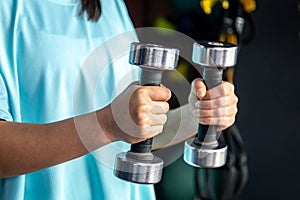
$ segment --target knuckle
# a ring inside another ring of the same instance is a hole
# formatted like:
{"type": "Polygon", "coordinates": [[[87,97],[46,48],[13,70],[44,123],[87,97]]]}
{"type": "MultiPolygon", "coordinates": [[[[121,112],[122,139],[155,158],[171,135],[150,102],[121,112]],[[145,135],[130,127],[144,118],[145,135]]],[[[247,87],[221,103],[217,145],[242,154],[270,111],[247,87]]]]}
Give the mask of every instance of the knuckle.
{"type": "Polygon", "coordinates": [[[224,84],[222,85],[224,85],[223,89],[224,91],[224,95],[228,95],[234,91],[234,87],[233,84],[232,84],[228,82],[224,82],[224,84]]]}
{"type": "Polygon", "coordinates": [[[159,103],[161,104],[159,105],[162,112],[163,113],[167,113],[169,110],[169,104],[166,102],[161,102],[163,103],[159,103]]]}
{"type": "Polygon", "coordinates": [[[168,103],[166,101],[165,103],[165,112],[168,112],[170,108],[168,103]]]}
{"type": "Polygon", "coordinates": [[[135,120],[138,118],[140,112],[139,111],[138,106],[137,108],[133,107],[130,111],[132,111],[130,113],[132,118],[135,120]]]}
{"type": "Polygon", "coordinates": [[[235,94],[233,97],[233,103],[236,104],[237,104],[239,100],[237,96],[235,94]]]}
{"type": "Polygon", "coordinates": [[[227,81],[226,82],[225,80],[224,85],[228,90],[229,91],[234,91],[234,85],[231,83],[227,81]]]}
{"type": "Polygon", "coordinates": [[[162,132],[163,130],[163,126],[161,124],[159,127],[158,125],[157,131],[155,132],[155,136],[156,135],[162,132]]]}
{"type": "Polygon", "coordinates": [[[163,126],[161,126],[159,130],[158,134],[163,132],[163,126]]]}
{"type": "Polygon", "coordinates": [[[224,115],[226,111],[223,109],[215,109],[213,114],[215,115],[213,116],[220,116],[224,115]]]}
{"type": "Polygon", "coordinates": [[[147,138],[148,134],[148,127],[150,126],[142,125],[141,125],[139,129],[139,138],[147,138]]]}
{"type": "Polygon", "coordinates": [[[226,83],[228,82],[224,82],[220,87],[220,93],[222,96],[226,96],[228,93],[228,87],[226,83]]]}
{"type": "Polygon", "coordinates": [[[230,121],[230,124],[233,124],[235,122],[235,118],[233,116],[230,121]]]}
{"type": "Polygon", "coordinates": [[[228,122],[228,117],[220,117],[222,118],[218,118],[217,121],[217,125],[222,126],[226,126],[226,125],[228,122]]]}
{"type": "Polygon", "coordinates": [[[209,110],[207,111],[207,115],[208,117],[212,117],[220,115],[220,111],[217,109],[212,109],[214,110],[209,110]]]}
{"type": "Polygon", "coordinates": [[[232,92],[235,91],[235,86],[231,83],[228,82],[230,89],[232,92]]]}
{"type": "Polygon", "coordinates": [[[224,120],[224,125],[225,125],[229,124],[232,120],[232,117],[225,117],[224,120]]]}
{"type": "Polygon", "coordinates": [[[207,125],[211,124],[212,120],[211,118],[203,118],[203,122],[206,126],[207,125]]]}
{"type": "Polygon", "coordinates": [[[195,108],[199,108],[202,109],[207,107],[207,105],[205,101],[201,100],[199,100],[198,103],[195,103],[191,105],[195,108]]]}
{"type": "Polygon", "coordinates": [[[135,113],[140,114],[145,113],[149,113],[151,109],[151,105],[148,104],[144,102],[141,101],[137,103],[135,108],[134,111],[135,113]]]}
{"type": "Polygon", "coordinates": [[[155,125],[156,126],[165,124],[167,120],[167,115],[165,114],[156,114],[158,115],[154,115],[151,121],[151,125],[155,125]]]}
{"type": "Polygon", "coordinates": [[[220,99],[217,99],[212,102],[214,103],[210,103],[214,105],[213,106],[217,108],[218,107],[220,107],[222,102],[221,101],[220,99]]]}
{"type": "Polygon", "coordinates": [[[166,97],[166,101],[170,99],[172,95],[171,91],[168,89],[167,88],[166,97]]]}
{"type": "Polygon", "coordinates": [[[220,118],[217,118],[216,121],[216,125],[221,125],[221,127],[224,123],[224,119],[220,118]]]}
{"type": "Polygon", "coordinates": [[[209,115],[208,116],[208,111],[206,110],[200,110],[199,112],[199,116],[204,117],[208,117],[209,115]]]}
{"type": "Polygon", "coordinates": [[[234,116],[236,113],[236,107],[234,106],[232,106],[226,109],[227,110],[227,114],[226,112],[227,116],[234,116]]]}
{"type": "Polygon", "coordinates": [[[150,123],[148,122],[150,121],[148,117],[143,113],[137,113],[137,114],[135,118],[135,123],[138,125],[143,127],[144,126],[150,123]]]}
{"type": "Polygon", "coordinates": [[[234,121],[234,117],[229,117],[226,121],[225,125],[228,126],[232,125],[234,121]]]}
{"type": "Polygon", "coordinates": [[[140,112],[147,104],[146,103],[142,98],[141,96],[140,98],[138,94],[131,99],[133,100],[129,102],[130,104],[130,108],[136,112],[140,112]]]}
{"type": "Polygon", "coordinates": [[[234,106],[234,114],[237,114],[238,110],[237,106],[234,106]]]}
{"type": "Polygon", "coordinates": [[[141,98],[147,95],[148,93],[147,89],[144,87],[140,87],[136,89],[135,93],[138,98],[141,98]]]}
{"type": "Polygon", "coordinates": [[[228,127],[232,125],[233,124],[234,124],[235,119],[233,118],[231,118],[226,125],[228,127]]]}

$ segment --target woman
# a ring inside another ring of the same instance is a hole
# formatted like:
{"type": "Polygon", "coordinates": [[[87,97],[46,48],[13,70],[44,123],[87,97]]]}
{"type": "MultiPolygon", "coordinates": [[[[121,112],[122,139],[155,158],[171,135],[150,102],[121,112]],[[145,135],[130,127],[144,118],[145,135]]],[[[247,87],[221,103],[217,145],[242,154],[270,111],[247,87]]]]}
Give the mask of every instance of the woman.
{"type": "MultiPolygon", "coordinates": [[[[121,141],[135,143],[157,135],[162,132],[168,110],[167,101],[170,97],[170,91],[164,87],[141,87],[131,84],[117,96],[113,94],[116,88],[120,90],[119,82],[131,73],[128,83],[138,80],[133,66],[128,65],[128,58],[120,58],[115,62],[110,56],[112,50],[107,42],[112,38],[125,32],[134,30],[124,3],[120,0],[101,0],[101,4],[96,0],[25,0],[9,0],[0,2],[0,120],[0,191],[0,199],[135,199],[155,199],[153,186],[133,184],[120,180],[113,176],[111,167],[101,160],[109,157],[114,158],[114,153],[110,151],[110,147],[116,145],[124,151],[129,147],[121,141]],[[101,44],[106,51],[101,56],[99,63],[112,63],[107,66],[98,65],[92,69],[98,71],[95,78],[94,71],[86,71],[80,67],[91,51],[101,44]],[[126,125],[131,123],[131,119],[139,126],[129,127],[130,132],[124,131],[125,127],[117,121],[112,108],[130,113],[131,117],[124,117],[122,123],[126,125]],[[97,150],[98,160],[88,151],[97,150]],[[150,110],[157,104],[160,109],[155,112],[150,110]],[[91,79],[97,83],[90,88],[91,79]]],[[[214,90],[224,92],[212,98],[214,91],[208,94],[202,81],[196,80],[190,96],[196,99],[196,92],[203,103],[197,114],[199,122],[219,125],[225,129],[233,123],[236,112],[237,98],[234,94],[232,85],[225,83],[214,90]],[[217,107],[210,107],[211,103],[216,103],[217,107]]],[[[153,145],[160,149],[164,143],[163,134],[171,133],[166,127],[158,142],[153,145]]],[[[125,39],[126,45],[138,39],[132,34],[125,39]]],[[[177,110],[168,114],[169,121],[176,119],[177,110]]],[[[182,140],[192,136],[197,130],[193,130],[186,133],[182,140]]],[[[195,108],[195,101],[190,101],[190,106],[195,108]]],[[[188,105],[181,107],[188,112],[188,105]]]]}

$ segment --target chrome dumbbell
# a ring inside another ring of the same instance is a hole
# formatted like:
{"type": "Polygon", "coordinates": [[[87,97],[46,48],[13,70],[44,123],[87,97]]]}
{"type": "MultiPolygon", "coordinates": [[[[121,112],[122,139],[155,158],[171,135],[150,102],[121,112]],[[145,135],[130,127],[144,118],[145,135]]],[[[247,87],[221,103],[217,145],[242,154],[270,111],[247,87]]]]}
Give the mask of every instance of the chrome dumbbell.
{"type": "MultiPolygon", "coordinates": [[[[115,165],[114,174],[121,179],[132,182],[144,184],[151,184],[158,183],[161,179],[163,167],[163,160],[151,153],[152,143],[152,138],[132,145],[130,151],[119,153],[116,158],[115,165]]],[[[131,48],[129,62],[134,65],[138,65],[142,69],[141,74],[140,85],[147,86],[160,86],[163,72],[176,69],[179,57],[179,50],[174,48],[169,48],[159,45],[136,43],[132,43],[131,48]]]]}
{"type": "MultiPolygon", "coordinates": [[[[193,50],[193,62],[202,66],[203,68],[203,78],[208,90],[213,88],[217,86],[222,83],[223,70],[228,67],[233,67],[236,63],[238,50],[237,46],[232,44],[220,42],[199,41],[199,42],[194,43],[193,50]]],[[[227,144],[217,141],[222,131],[218,131],[218,127],[214,125],[209,126],[199,124],[197,137],[187,140],[185,143],[184,154],[184,158],[185,162],[191,165],[196,167],[209,168],[215,168],[223,166],[226,162],[227,154],[227,144]]]]}

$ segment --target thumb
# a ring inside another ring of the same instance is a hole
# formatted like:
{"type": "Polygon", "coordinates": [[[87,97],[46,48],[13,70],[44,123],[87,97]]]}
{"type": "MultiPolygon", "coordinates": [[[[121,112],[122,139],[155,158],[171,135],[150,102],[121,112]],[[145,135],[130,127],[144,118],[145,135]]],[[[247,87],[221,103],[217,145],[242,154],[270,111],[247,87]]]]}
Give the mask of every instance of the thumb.
{"type": "Polygon", "coordinates": [[[195,79],[192,83],[192,92],[194,92],[194,93],[199,99],[203,98],[206,94],[206,85],[205,85],[203,80],[200,78],[195,79]]]}

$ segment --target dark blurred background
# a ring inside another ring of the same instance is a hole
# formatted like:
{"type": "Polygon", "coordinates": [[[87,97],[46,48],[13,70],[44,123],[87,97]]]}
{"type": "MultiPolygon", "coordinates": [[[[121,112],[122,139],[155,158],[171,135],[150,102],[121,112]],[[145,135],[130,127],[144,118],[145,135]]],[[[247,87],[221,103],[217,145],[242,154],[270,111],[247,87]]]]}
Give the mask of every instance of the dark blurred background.
{"type": "MultiPolygon", "coordinates": [[[[237,116],[236,123],[244,141],[248,156],[249,178],[238,199],[246,200],[255,199],[299,199],[300,185],[300,154],[300,131],[298,127],[300,123],[300,77],[300,1],[292,0],[283,1],[265,0],[256,2],[255,10],[248,12],[243,36],[239,38],[241,46],[238,63],[234,70],[234,76],[233,81],[236,87],[236,92],[239,97],[239,112],[237,116]]],[[[136,27],[156,26],[174,29],[187,34],[195,40],[202,39],[217,40],[223,20],[226,5],[219,3],[215,3],[210,14],[206,14],[200,6],[199,0],[126,0],[131,17],[136,27]]],[[[194,168],[187,166],[180,157],[176,162],[165,168],[162,182],[155,186],[158,199],[196,199],[195,195],[194,168]]],[[[197,75],[192,69],[186,70],[183,65],[181,72],[190,79],[197,75]]],[[[219,199],[218,194],[213,197],[207,197],[207,199],[219,199]]],[[[213,173],[218,175],[218,171],[213,173]]]]}

